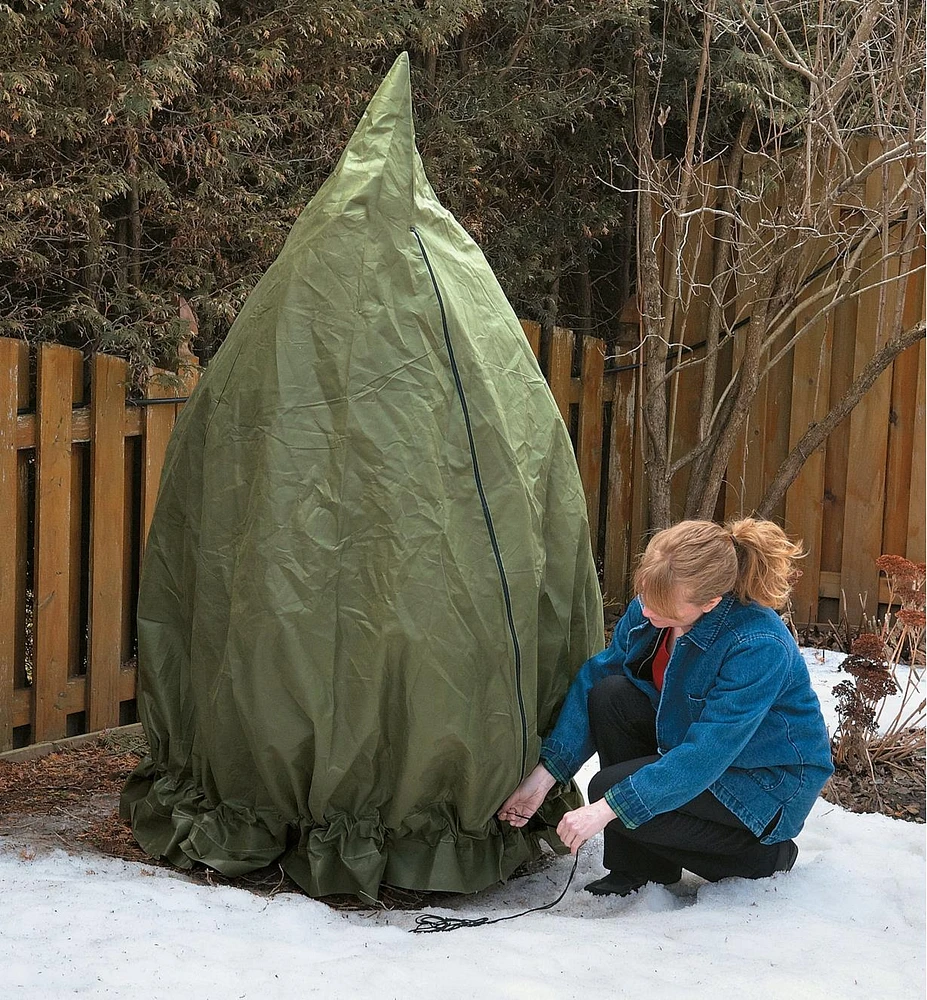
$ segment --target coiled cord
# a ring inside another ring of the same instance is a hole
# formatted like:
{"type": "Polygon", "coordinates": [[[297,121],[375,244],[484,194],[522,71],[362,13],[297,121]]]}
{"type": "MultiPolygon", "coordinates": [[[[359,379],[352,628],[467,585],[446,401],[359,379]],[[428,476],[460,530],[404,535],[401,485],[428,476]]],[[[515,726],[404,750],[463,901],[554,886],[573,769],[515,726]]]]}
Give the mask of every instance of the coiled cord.
{"type": "Polygon", "coordinates": [[[429,913],[419,915],[416,919],[416,925],[410,929],[410,933],[428,933],[447,932],[469,927],[478,927],[514,919],[553,908],[564,898],[576,874],[581,847],[577,852],[567,883],[558,897],[549,903],[517,913],[495,918],[482,917],[472,918],[444,917],[429,913]]]}

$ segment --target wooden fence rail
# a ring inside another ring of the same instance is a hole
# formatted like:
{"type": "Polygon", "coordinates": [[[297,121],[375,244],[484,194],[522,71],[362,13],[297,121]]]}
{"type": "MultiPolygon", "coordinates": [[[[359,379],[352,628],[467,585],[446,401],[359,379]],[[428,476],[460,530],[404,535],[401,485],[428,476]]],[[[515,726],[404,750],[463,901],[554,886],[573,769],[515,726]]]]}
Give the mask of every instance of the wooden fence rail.
{"type": "MultiPolygon", "coordinates": [[[[0,340],[0,751],[135,722],[135,611],[139,569],[168,439],[180,405],[171,401],[192,389],[197,373],[188,373],[184,389],[153,376],[144,401],[127,400],[128,370],[123,360],[98,354],[87,360],[77,351],[52,344],[31,348],[19,340],[0,340]]],[[[924,560],[924,343],[900,355],[882,380],[879,392],[811,461],[786,498],[782,520],[790,531],[817,539],[801,585],[798,621],[836,619],[839,594],[878,593],[874,557],[886,550],[924,560]]],[[[589,510],[592,541],[607,598],[624,601],[632,557],[646,537],[636,370],[631,363],[610,371],[602,341],[555,328],[544,361],[545,374],[572,437],[589,510]]],[[[786,448],[809,409],[801,384],[808,370],[796,360],[787,399],[770,391],[746,431],[743,445],[731,464],[726,510],[749,512],[749,498],[758,496],[771,463],[759,463],[751,439],[761,438],[769,456],[786,448]]],[[[540,354],[540,328],[535,324],[522,324],[536,356],[540,354]]],[[[853,370],[854,360],[835,356],[835,363],[853,370]]],[[[923,273],[911,299],[923,294],[923,273]]]]}

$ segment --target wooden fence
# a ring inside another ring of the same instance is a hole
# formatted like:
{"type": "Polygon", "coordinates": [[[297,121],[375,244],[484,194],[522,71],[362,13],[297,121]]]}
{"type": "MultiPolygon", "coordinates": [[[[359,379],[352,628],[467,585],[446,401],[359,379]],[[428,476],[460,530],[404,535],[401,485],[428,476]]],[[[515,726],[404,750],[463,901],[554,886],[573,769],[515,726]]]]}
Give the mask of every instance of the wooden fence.
{"type": "MultiPolygon", "coordinates": [[[[128,368],[122,359],[97,354],[87,363],[79,351],[51,344],[32,350],[22,341],[0,339],[0,738],[0,751],[80,734],[135,721],[134,613],[140,560],[155,501],[166,444],[176,418],[177,404],[127,405],[128,368]]],[[[185,395],[195,381],[195,371],[178,382],[152,377],[146,394],[151,401],[185,395]]]]}
{"type": "MultiPolygon", "coordinates": [[[[808,553],[793,594],[792,611],[797,623],[859,621],[887,599],[887,584],[880,577],[874,561],[883,553],[897,553],[919,563],[925,560],[925,345],[923,341],[899,355],[844,423],[813,453],[774,516],[793,537],[802,538],[808,553]]],[[[639,369],[625,358],[617,369],[610,367],[600,340],[555,329],[545,373],[573,439],[589,508],[593,547],[600,568],[606,600],[624,603],[634,557],[645,546],[648,533],[639,408],[639,369]]],[[[856,347],[856,323],[862,322],[854,311],[848,323],[830,331],[837,349],[825,365],[816,363],[822,339],[799,345],[800,354],[763,388],[731,460],[719,507],[725,518],[752,514],[789,449],[807,428],[814,407],[822,399],[837,400],[870,355],[856,347]]],[[[699,383],[682,383],[676,405],[681,414],[697,413],[699,383]]],[[[912,310],[922,308],[925,275],[919,270],[909,279],[907,300],[912,310]]],[[[674,516],[682,516],[685,481],[674,487],[674,516]]],[[[537,354],[539,327],[525,322],[526,333],[537,354]]]]}
{"type": "MultiPolygon", "coordinates": [[[[799,279],[790,321],[761,353],[761,367],[779,356],[763,379],[729,461],[716,517],[729,518],[755,512],[784,460],[806,432],[835,406],[897,327],[910,330],[925,318],[923,219],[908,209],[912,198],[904,183],[905,170],[916,166],[896,159],[867,174],[865,182],[847,187],[835,177],[822,176],[807,197],[828,206],[833,230],[801,243],[791,257],[799,279]],[[885,224],[880,238],[864,243],[862,219],[885,224]],[[862,254],[850,269],[845,247],[859,243],[862,254]],[[820,311],[824,288],[835,307],[820,311]],[[836,294],[835,275],[845,283],[836,294]]],[[[883,553],[899,554],[921,563],[925,557],[924,341],[895,358],[848,417],[806,461],[797,479],[769,515],[804,543],[807,554],[791,602],[796,622],[849,620],[854,623],[874,614],[888,593],[874,562],[883,553]]],[[[762,158],[747,157],[743,167],[760,199],[745,200],[732,264],[726,275],[714,275],[717,246],[729,238],[716,207],[722,181],[717,160],[698,166],[684,225],[674,225],[672,214],[654,200],[655,245],[662,289],[661,311],[671,318],[670,340],[675,358],[704,359],[705,333],[713,302],[720,302],[729,335],[719,353],[715,405],[728,378],[739,369],[746,338],[735,331],[748,328],[771,260],[764,251],[776,228],[779,186],[757,183],[764,170],[762,158]]],[[[668,380],[674,460],[697,444],[703,366],[693,363],[668,380]]],[[[632,471],[631,552],[639,549],[646,526],[640,511],[639,445],[624,456],[632,471]]],[[[858,168],[875,163],[887,152],[878,140],[861,136],[849,151],[858,168]]],[[[685,468],[673,479],[672,516],[682,517],[690,469],[685,468]]],[[[621,594],[628,559],[607,553],[618,561],[605,580],[621,594]]],[[[627,435],[641,436],[636,412],[628,418],[627,435]]]]}
{"type": "MultiPolygon", "coordinates": [[[[80,352],[52,344],[31,348],[17,340],[0,341],[0,751],[135,722],[135,608],[139,569],[167,442],[182,398],[196,380],[196,371],[187,374],[183,387],[152,377],[144,400],[127,400],[128,371],[123,360],[99,354],[86,361],[80,352]]],[[[902,355],[789,491],[782,515],[790,531],[822,539],[805,568],[797,620],[837,620],[836,598],[879,591],[874,559],[885,550],[924,560],[924,342],[902,355]]],[[[544,356],[545,375],[573,439],[589,510],[592,539],[607,599],[625,600],[630,561],[647,535],[637,400],[638,371],[632,363],[611,367],[602,341],[555,328],[544,356]]],[[[807,378],[824,378],[820,370],[797,359],[785,382],[772,382],[733,459],[725,504],[728,512],[749,511],[783,451],[808,419],[807,378]]],[[[834,353],[830,381],[839,367],[845,381],[859,363],[852,349],[834,353]]],[[[524,329],[537,357],[540,352],[540,328],[525,322],[524,329]]],[[[923,295],[923,273],[912,287],[912,296],[923,295]]]]}

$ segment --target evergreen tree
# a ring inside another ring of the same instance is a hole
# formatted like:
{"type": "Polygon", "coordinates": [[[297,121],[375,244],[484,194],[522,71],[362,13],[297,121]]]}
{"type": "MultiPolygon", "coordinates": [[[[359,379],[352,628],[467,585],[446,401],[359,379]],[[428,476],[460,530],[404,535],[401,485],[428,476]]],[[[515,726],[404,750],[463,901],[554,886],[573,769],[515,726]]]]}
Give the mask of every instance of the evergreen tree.
{"type": "Polygon", "coordinates": [[[0,306],[0,333],[126,353],[137,365],[170,361],[187,327],[178,318],[177,295],[187,298],[199,320],[201,354],[212,354],[254,283],[272,262],[296,217],[334,165],[382,75],[403,48],[412,52],[420,148],[435,189],[482,245],[519,312],[551,321],[557,316],[561,276],[589,273],[589,259],[620,218],[624,198],[595,179],[619,157],[627,114],[629,52],[617,41],[634,7],[609,0],[499,2],[399,0],[385,5],[299,1],[286,7],[248,2],[219,5],[204,0],[181,0],[170,4],[94,2],[18,3],[0,10],[0,175],[2,179],[0,265],[5,300],[0,306]]]}

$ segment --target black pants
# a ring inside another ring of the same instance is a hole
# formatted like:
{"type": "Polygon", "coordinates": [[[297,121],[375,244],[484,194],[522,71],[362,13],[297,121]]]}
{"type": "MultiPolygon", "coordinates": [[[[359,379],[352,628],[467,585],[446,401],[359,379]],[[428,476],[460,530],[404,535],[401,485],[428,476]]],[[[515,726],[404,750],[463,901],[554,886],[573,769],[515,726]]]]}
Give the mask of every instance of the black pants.
{"type": "MultiPolygon", "coordinates": [[[[707,790],[677,809],[660,815],[630,831],[618,818],[605,828],[604,866],[635,881],[671,884],[679,879],[684,868],[712,882],[730,876],[761,878],[788,867],[795,856],[792,841],[767,846],[707,790]]],[[[655,713],[648,698],[626,678],[615,674],[602,680],[590,692],[588,705],[591,730],[602,768],[589,783],[589,801],[601,799],[608,789],[643,766],[658,759],[656,752],[655,713]]]]}

